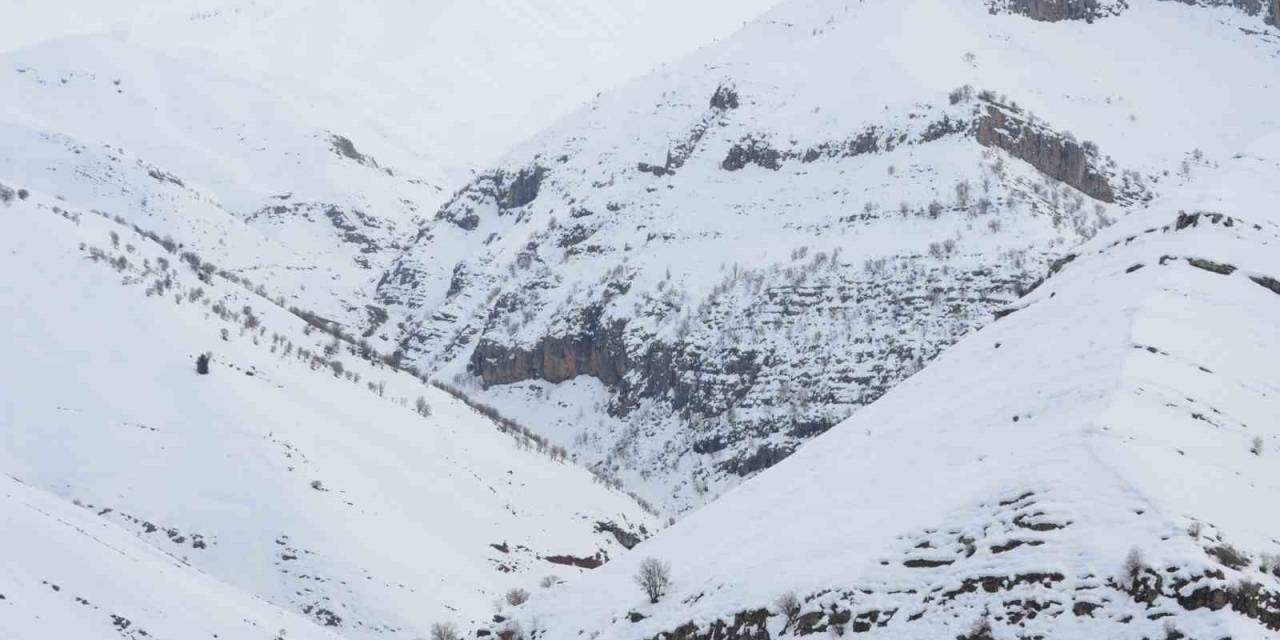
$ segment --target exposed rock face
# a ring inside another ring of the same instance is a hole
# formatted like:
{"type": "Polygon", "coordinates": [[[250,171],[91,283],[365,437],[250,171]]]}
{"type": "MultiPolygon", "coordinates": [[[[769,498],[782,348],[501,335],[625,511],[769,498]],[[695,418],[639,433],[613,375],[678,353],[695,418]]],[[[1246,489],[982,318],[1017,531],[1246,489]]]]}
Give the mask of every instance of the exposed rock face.
{"type": "Polygon", "coordinates": [[[1117,15],[1129,7],[1124,0],[988,0],[988,7],[992,13],[1015,13],[1038,21],[1055,22],[1066,20],[1081,20],[1091,22],[1095,19],[1117,15]]]}
{"type": "Polygon", "coordinates": [[[633,548],[649,536],[642,524],[639,529],[639,533],[632,532],[620,526],[613,522],[596,522],[596,532],[604,532],[611,533],[614,537],[624,548],[629,549],[633,548]]]}
{"type": "Polygon", "coordinates": [[[685,163],[694,153],[700,143],[712,126],[724,123],[723,117],[730,112],[739,108],[741,103],[738,92],[730,85],[721,84],[716,90],[709,102],[709,110],[679,138],[669,150],[663,164],[659,165],[643,162],[638,163],[637,167],[639,171],[659,176],[671,174],[683,167],[685,163]]]}
{"type": "MultiPolygon", "coordinates": [[[[977,573],[959,579],[954,575],[958,561],[912,561],[905,564],[919,568],[920,575],[939,579],[929,597],[920,598],[915,589],[901,589],[883,594],[867,588],[834,589],[802,597],[785,628],[797,638],[818,635],[837,637],[888,627],[907,637],[922,620],[955,620],[966,603],[985,602],[986,616],[955,637],[964,640],[990,640],[1000,635],[993,633],[993,625],[1022,632],[1019,637],[1044,637],[1028,631],[1047,620],[1060,620],[1065,616],[1120,619],[1123,624],[1132,624],[1133,615],[1124,600],[1130,599],[1143,610],[1162,613],[1147,618],[1155,622],[1172,611],[1231,610],[1271,631],[1280,630],[1280,594],[1259,583],[1245,579],[1228,579],[1222,570],[1211,566],[1168,567],[1169,574],[1180,568],[1197,577],[1169,579],[1147,566],[1124,579],[1099,582],[1096,575],[1067,576],[1057,571],[1037,571],[1000,575],[977,573]],[[1077,584],[1075,591],[1061,591],[1062,585],[1077,584]],[[949,577],[935,570],[946,566],[949,577]]],[[[767,631],[771,617],[785,616],[762,608],[745,610],[712,622],[690,622],[652,637],[656,640],[754,640],[771,638],[767,631]]],[[[965,538],[961,542],[961,555],[971,556],[973,545],[984,541],[965,538]]],[[[1164,626],[1168,638],[1186,638],[1172,626],[1164,626]]],[[[917,548],[932,549],[931,540],[917,548]]]]}
{"type": "Polygon", "coordinates": [[[382,169],[376,160],[372,157],[362,153],[357,150],[354,144],[350,139],[340,135],[335,134],[330,137],[331,148],[334,153],[340,156],[354,161],[362,165],[375,169],[383,170],[390,175],[392,172],[388,169],[382,169]]]}
{"type": "Polygon", "coordinates": [[[755,165],[768,169],[776,171],[781,168],[782,153],[771,147],[767,140],[755,137],[748,137],[732,147],[722,163],[722,168],[728,171],[738,171],[749,165],[755,165]]]}
{"type": "Polygon", "coordinates": [[[1262,15],[1266,24],[1274,26],[1280,26],[1280,0],[1171,0],[1193,6],[1225,6],[1232,7],[1252,16],[1262,15]]]}
{"type": "Polygon", "coordinates": [[[1087,143],[1080,143],[1073,138],[1027,121],[1003,107],[993,104],[985,104],[976,126],[975,136],[980,144],[997,147],[1030,164],[1046,175],[1067,184],[1096,199],[1105,202],[1114,202],[1117,196],[1106,176],[1098,169],[1097,151],[1087,143]]]}
{"type": "MultiPolygon", "coordinates": [[[[877,399],[898,381],[910,375],[964,329],[939,329],[954,323],[958,314],[985,318],[1001,304],[998,292],[1021,290],[1035,278],[1033,273],[1002,269],[955,273],[905,260],[870,272],[821,270],[803,279],[770,281],[768,274],[740,274],[745,283],[759,276],[761,291],[745,299],[729,293],[705,303],[706,308],[681,339],[659,338],[621,318],[607,316],[605,301],[596,302],[563,323],[569,330],[522,345],[487,336],[480,338],[470,357],[470,369],[487,387],[540,379],[557,384],[581,375],[596,378],[615,392],[609,410],[615,416],[628,416],[646,400],[658,400],[697,425],[695,451],[720,456],[718,470],[743,478],[769,467],[790,455],[799,443],[827,430],[856,408],[877,399]],[[828,344],[836,336],[808,336],[798,329],[855,311],[860,321],[886,327],[917,326],[908,339],[896,332],[859,334],[854,328],[846,346],[832,351],[828,344]],[[754,441],[771,433],[782,439],[765,445],[754,441]],[[727,342],[716,337],[728,334],[740,337],[727,342]],[[961,310],[983,308],[973,316],[961,310]]],[[[813,264],[825,265],[830,258],[823,256],[813,264]]],[[[514,305],[496,316],[515,312],[514,305]]]]}
{"type": "Polygon", "coordinates": [[[563,382],[581,375],[592,376],[611,386],[620,384],[629,367],[626,347],[622,335],[626,325],[620,321],[601,323],[599,306],[582,311],[581,333],[567,336],[546,337],[530,349],[505,347],[489,339],[480,339],[471,358],[472,369],[488,385],[509,384],[531,379],[540,379],[555,383],[563,382]]]}
{"type": "Polygon", "coordinates": [[[769,610],[761,608],[756,610],[744,611],[735,615],[733,621],[718,620],[712,623],[704,630],[694,623],[685,624],[671,632],[658,636],[662,640],[770,640],[770,635],[767,628],[770,615],[769,610]]]}
{"type": "MultiPolygon", "coordinates": [[[[1052,22],[1075,20],[1091,22],[1097,19],[1118,15],[1128,9],[1127,0],[987,0],[988,8],[993,13],[1008,13],[1022,15],[1037,21],[1052,22]]],[[[1261,16],[1266,24],[1280,27],[1280,0],[1164,0],[1178,2],[1191,6],[1208,7],[1232,7],[1251,16],[1261,16]]]]}
{"type": "MultiPolygon", "coordinates": [[[[738,171],[752,164],[776,172],[787,162],[799,161],[806,164],[823,160],[851,158],[868,154],[889,152],[900,146],[928,144],[950,136],[971,135],[984,146],[1001,148],[1016,158],[1028,163],[1047,176],[1071,186],[1093,198],[1108,203],[1116,201],[1118,194],[1103,166],[1096,147],[1087,142],[1079,142],[1071,135],[1034,122],[1022,113],[995,101],[988,92],[983,92],[972,115],[967,117],[953,117],[947,114],[933,116],[926,125],[900,130],[872,125],[845,139],[818,143],[802,150],[778,150],[763,136],[749,136],[731,147],[721,166],[725,171],[738,171]]],[[[1124,194],[1127,198],[1138,197],[1130,185],[1125,185],[1124,194]]]]}
{"type": "Polygon", "coordinates": [[[523,207],[531,203],[538,197],[542,183],[548,171],[542,166],[534,165],[513,173],[497,170],[483,174],[453,197],[437,214],[437,218],[446,220],[468,231],[476,229],[479,225],[481,211],[486,207],[495,208],[499,216],[511,210],[523,207]]]}
{"type": "Polygon", "coordinates": [[[732,86],[721,85],[712,96],[710,103],[711,109],[724,110],[728,110],[737,109],[740,105],[740,101],[738,93],[732,86]]]}
{"type": "MultiPolygon", "coordinates": [[[[947,114],[932,115],[927,124],[901,130],[874,125],[870,125],[855,133],[842,139],[819,142],[801,150],[789,149],[785,151],[774,148],[765,136],[757,135],[748,136],[731,147],[720,167],[727,171],[738,171],[749,165],[754,165],[773,170],[779,170],[784,163],[798,161],[805,164],[826,160],[846,159],[874,153],[889,152],[900,146],[918,145],[936,141],[948,136],[968,134],[973,128],[973,122],[967,118],[954,118],[947,114]]],[[[920,117],[930,117],[927,112],[920,117]]]]}

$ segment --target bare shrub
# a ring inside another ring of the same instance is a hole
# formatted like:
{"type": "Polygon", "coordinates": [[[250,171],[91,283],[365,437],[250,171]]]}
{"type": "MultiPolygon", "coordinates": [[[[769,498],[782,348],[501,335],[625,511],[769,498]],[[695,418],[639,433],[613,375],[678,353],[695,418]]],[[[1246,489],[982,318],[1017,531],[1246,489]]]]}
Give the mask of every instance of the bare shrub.
{"type": "Polygon", "coordinates": [[[424,397],[419,396],[415,402],[415,411],[420,415],[424,417],[428,417],[432,415],[432,409],[424,397]]]}
{"type": "Polygon", "coordinates": [[[1265,553],[1260,555],[1260,568],[1263,572],[1272,574],[1280,577],[1280,554],[1265,553]]]}
{"type": "Polygon", "coordinates": [[[642,562],[638,571],[634,578],[637,583],[644,591],[649,598],[651,603],[657,603],[666,593],[671,583],[671,569],[669,563],[653,557],[649,557],[642,562]]]}
{"type": "Polygon", "coordinates": [[[1225,543],[1207,550],[1208,553],[1216,557],[1225,565],[1233,569],[1238,570],[1248,566],[1251,561],[1249,555],[1230,544],[1225,543]]]}
{"type": "Polygon", "coordinates": [[[802,605],[800,600],[795,592],[787,592],[777,598],[775,605],[786,620],[786,625],[783,629],[788,629],[792,627],[799,617],[802,605]]]}
{"type": "Polygon", "coordinates": [[[974,93],[974,88],[970,85],[964,85],[950,92],[948,96],[950,104],[954,105],[971,100],[974,93]]]}
{"type": "Polygon", "coordinates": [[[530,594],[527,590],[519,588],[513,588],[505,593],[504,599],[508,605],[515,606],[520,606],[529,600],[530,594]]]}
{"type": "Polygon", "coordinates": [[[1146,563],[1140,550],[1135,547],[1127,555],[1124,562],[1124,574],[1130,578],[1136,578],[1146,567],[1146,563]]]}
{"type": "Polygon", "coordinates": [[[433,624],[430,631],[430,640],[460,640],[460,636],[456,626],[451,622],[433,624]]]}

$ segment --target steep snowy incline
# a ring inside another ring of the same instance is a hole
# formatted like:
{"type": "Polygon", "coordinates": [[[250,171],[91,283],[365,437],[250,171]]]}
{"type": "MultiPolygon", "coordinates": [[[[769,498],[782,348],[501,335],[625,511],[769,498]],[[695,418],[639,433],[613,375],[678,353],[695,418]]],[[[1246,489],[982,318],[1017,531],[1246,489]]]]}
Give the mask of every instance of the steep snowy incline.
{"type": "Polygon", "coordinates": [[[298,108],[337,124],[358,120],[374,124],[379,132],[418,151],[422,166],[442,168],[461,178],[478,164],[487,162],[598,94],[734,31],[779,0],[608,0],[429,0],[321,0],[133,0],[105,3],[98,0],[9,0],[0,30],[0,51],[17,49],[70,36],[105,35],[267,86],[298,108]]]}
{"type": "Polygon", "coordinates": [[[132,41],[252,75],[336,118],[360,111],[375,114],[388,135],[411,142],[427,162],[463,176],[597,95],[732,32],[779,0],[607,0],[431,0],[368,0],[320,3],[303,0],[184,0],[175,8],[146,19],[128,34],[132,41]]]}
{"type": "MultiPolygon", "coordinates": [[[[233,627],[236,619],[270,622],[262,638],[292,619],[261,604],[241,606],[255,597],[349,638],[417,638],[437,621],[474,622],[489,617],[493,601],[512,588],[534,589],[551,574],[567,579],[607,561],[655,530],[657,522],[629,498],[598,483],[590,473],[567,462],[560,451],[499,426],[437,389],[387,366],[364,346],[342,342],[234,281],[202,269],[200,257],[172,252],[127,225],[3,178],[0,214],[6,228],[0,251],[0,316],[5,318],[6,338],[0,344],[0,475],[5,478],[2,522],[0,539],[17,544],[44,531],[68,540],[77,562],[50,563],[51,553],[7,545],[2,562],[16,572],[19,599],[0,601],[0,629],[18,629],[21,640],[49,635],[30,615],[59,615],[52,603],[80,612],[72,597],[79,595],[153,633],[184,619],[181,595],[211,599],[189,619],[203,623],[219,615],[227,637],[254,637],[233,627]],[[31,578],[69,586],[67,592],[30,610],[31,578]],[[76,529],[89,532],[125,555],[125,561],[101,559],[106,551],[76,536],[76,529]],[[196,356],[212,352],[211,374],[196,375],[196,356]],[[56,515],[66,529],[31,514],[27,504],[56,515]],[[74,507],[75,517],[50,504],[53,495],[74,507]],[[131,585],[116,600],[103,595],[113,585],[131,585]],[[160,554],[172,556],[170,569],[155,560],[160,554]],[[124,529],[135,540],[116,544],[124,529]]],[[[10,571],[4,571],[0,593],[9,588],[10,571]]]]}
{"type": "Polygon", "coordinates": [[[867,405],[994,314],[1046,273],[1055,259],[1156,195],[1191,181],[1279,123],[1279,31],[1245,11],[1154,0],[1133,0],[1107,19],[1048,22],[979,0],[793,0],[778,7],[728,40],[604,97],[518,150],[453,196],[382,279],[378,291],[410,361],[557,441],[673,512],[691,509],[792,453],[798,446],[867,405]]]}
{"type": "Polygon", "coordinates": [[[104,640],[199,637],[336,640],[336,636],[305,620],[213,580],[89,511],[0,475],[0,513],[3,517],[0,543],[8,552],[0,557],[0,637],[12,640],[35,638],[75,638],[79,640],[104,640]]]}
{"type": "Polygon", "coordinates": [[[270,88],[102,36],[83,36],[46,43],[0,55],[0,159],[0,172],[31,187],[116,216],[195,250],[221,269],[270,287],[272,294],[333,319],[371,324],[365,305],[376,275],[398,251],[404,238],[441,199],[440,175],[418,176],[419,159],[369,129],[362,118],[326,123],[294,108],[270,88]]]}
{"type": "Polygon", "coordinates": [[[521,613],[518,624],[543,626],[546,639],[762,639],[826,633],[871,638],[1057,638],[1270,638],[1280,631],[1280,517],[1272,507],[1280,496],[1280,335],[1280,185],[1280,133],[1271,132],[1190,188],[1173,191],[1084,246],[1048,280],[1011,309],[1012,314],[961,341],[931,365],[788,459],[676,524],[620,561],[566,591],[537,597],[521,613]],[[646,556],[669,562],[675,583],[659,603],[651,605],[631,578],[646,556]],[[789,592],[798,596],[789,623],[778,598],[789,592]]]}

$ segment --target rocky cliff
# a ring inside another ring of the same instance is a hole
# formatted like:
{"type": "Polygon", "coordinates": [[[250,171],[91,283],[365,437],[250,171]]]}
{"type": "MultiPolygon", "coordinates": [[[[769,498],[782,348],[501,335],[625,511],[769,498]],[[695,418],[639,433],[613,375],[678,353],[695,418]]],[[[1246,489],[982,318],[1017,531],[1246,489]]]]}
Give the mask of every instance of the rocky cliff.
{"type": "MultiPolygon", "coordinates": [[[[1068,20],[1078,20],[1091,22],[1097,19],[1119,15],[1130,8],[1129,0],[987,0],[987,6],[992,13],[1009,13],[1021,15],[1038,21],[1053,22],[1068,20]]],[[[1280,25],[1280,0],[1161,0],[1177,2],[1191,6],[1206,7],[1231,7],[1251,16],[1260,16],[1267,25],[1275,26],[1280,25]]]]}
{"type": "Polygon", "coordinates": [[[1054,22],[1065,20],[1082,20],[1091,22],[1096,19],[1117,15],[1129,7],[1125,0],[988,0],[988,6],[992,12],[1007,12],[1020,14],[1039,21],[1054,22]]]}

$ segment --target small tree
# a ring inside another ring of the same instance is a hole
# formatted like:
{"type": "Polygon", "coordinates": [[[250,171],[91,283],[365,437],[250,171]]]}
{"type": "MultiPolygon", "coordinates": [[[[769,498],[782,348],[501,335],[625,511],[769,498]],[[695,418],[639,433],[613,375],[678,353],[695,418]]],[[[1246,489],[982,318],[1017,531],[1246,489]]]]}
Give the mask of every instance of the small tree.
{"type": "Polygon", "coordinates": [[[1140,550],[1135,547],[1128,554],[1125,559],[1124,566],[1124,573],[1131,579],[1136,579],[1139,574],[1146,568],[1146,563],[1140,550]]]}
{"type": "Polygon", "coordinates": [[[560,579],[556,576],[552,575],[548,575],[543,578],[540,582],[540,586],[545,589],[548,589],[556,586],[560,584],[560,579]]]}
{"type": "Polygon", "coordinates": [[[507,623],[507,624],[503,632],[499,633],[499,637],[505,637],[511,640],[527,640],[527,636],[523,628],[518,621],[512,620],[507,623]]]}
{"type": "Polygon", "coordinates": [[[800,601],[795,592],[787,592],[779,597],[775,602],[775,605],[778,609],[780,613],[784,615],[786,622],[784,629],[790,629],[795,623],[799,617],[802,606],[800,601]]]}
{"type": "Polygon", "coordinates": [[[210,355],[207,353],[202,353],[197,357],[196,364],[197,373],[200,375],[209,375],[210,355]]]}
{"type": "Polygon", "coordinates": [[[459,640],[460,637],[456,626],[451,622],[433,624],[430,631],[430,636],[431,640],[459,640]]]}
{"type": "Polygon", "coordinates": [[[638,572],[635,576],[635,580],[641,587],[649,598],[651,603],[657,603],[666,593],[671,583],[671,570],[669,564],[657,558],[649,557],[642,562],[638,572]]]}
{"type": "Polygon", "coordinates": [[[505,593],[504,599],[510,606],[519,606],[527,602],[530,597],[530,594],[527,590],[519,588],[514,588],[505,593]]]}
{"type": "Polygon", "coordinates": [[[432,410],[428,403],[424,397],[419,396],[415,403],[415,408],[416,412],[425,417],[428,417],[432,415],[432,410]]]}
{"type": "Polygon", "coordinates": [[[1255,455],[1259,456],[1263,453],[1264,449],[1264,440],[1260,437],[1254,437],[1251,446],[1250,451],[1255,455]]]}

